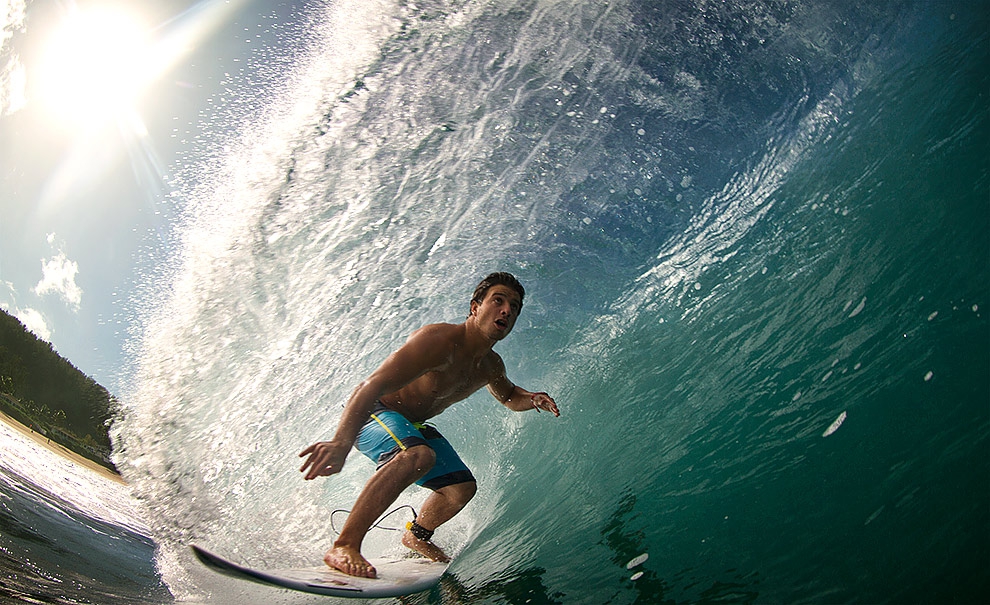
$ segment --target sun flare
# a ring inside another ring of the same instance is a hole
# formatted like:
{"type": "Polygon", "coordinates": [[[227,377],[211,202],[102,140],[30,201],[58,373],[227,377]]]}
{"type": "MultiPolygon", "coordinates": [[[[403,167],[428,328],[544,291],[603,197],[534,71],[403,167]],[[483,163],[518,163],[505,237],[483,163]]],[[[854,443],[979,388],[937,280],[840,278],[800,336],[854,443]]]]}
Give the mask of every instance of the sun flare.
{"type": "Polygon", "coordinates": [[[150,38],[148,30],[136,17],[118,9],[103,8],[75,11],[66,18],[49,40],[43,62],[38,73],[38,97],[58,121],[72,128],[95,127],[131,109],[150,79],[150,38]]]}

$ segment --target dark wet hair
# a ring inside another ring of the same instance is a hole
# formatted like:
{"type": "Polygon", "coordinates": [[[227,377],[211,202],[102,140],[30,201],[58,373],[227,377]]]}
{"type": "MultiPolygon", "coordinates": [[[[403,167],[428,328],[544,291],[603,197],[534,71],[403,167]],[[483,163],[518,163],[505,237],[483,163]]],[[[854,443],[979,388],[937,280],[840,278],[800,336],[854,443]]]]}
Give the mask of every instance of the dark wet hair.
{"type": "Polygon", "coordinates": [[[505,272],[496,272],[490,274],[481,281],[476,288],[472,298],[472,302],[482,303],[488,290],[495,285],[503,285],[513,289],[519,294],[520,300],[520,310],[525,295],[525,291],[522,285],[512,274],[505,272]]]}

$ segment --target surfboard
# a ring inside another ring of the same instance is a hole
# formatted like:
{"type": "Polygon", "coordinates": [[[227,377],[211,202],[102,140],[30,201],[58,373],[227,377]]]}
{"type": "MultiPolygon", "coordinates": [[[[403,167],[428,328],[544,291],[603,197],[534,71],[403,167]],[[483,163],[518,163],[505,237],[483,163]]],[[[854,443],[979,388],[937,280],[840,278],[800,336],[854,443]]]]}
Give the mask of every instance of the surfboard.
{"type": "Polygon", "coordinates": [[[378,577],[373,579],[348,576],[325,565],[317,567],[281,569],[255,569],[234,563],[197,546],[191,545],[192,550],[199,561],[214,571],[232,577],[267,585],[309,593],[349,598],[374,598],[404,596],[427,590],[438,583],[449,564],[422,558],[373,558],[368,561],[376,568],[378,577]]]}

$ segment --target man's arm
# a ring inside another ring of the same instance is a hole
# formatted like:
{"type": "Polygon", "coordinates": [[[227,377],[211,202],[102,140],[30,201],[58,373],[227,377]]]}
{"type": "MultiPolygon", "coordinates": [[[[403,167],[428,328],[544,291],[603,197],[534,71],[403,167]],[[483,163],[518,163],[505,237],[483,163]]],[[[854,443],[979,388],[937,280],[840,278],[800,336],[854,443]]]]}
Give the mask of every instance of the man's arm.
{"type": "Polygon", "coordinates": [[[314,443],[300,453],[300,457],[309,456],[302,466],[300,472],[308,471],[304,478],[308,480],[340,472],[361,428],[367,420],[377,400],[386,394],[395,392],[429,371],[448,362],[452,343],[449,333],[449,326],[437,324],[422,328],[413,333],[405,344],[392,354],[366,379],[351,393],[332,441],[314,443]]]}
{"type": "Polygon", "coordinates": [[[511,410],[519,412],[535,409],[539,411],[544,410],[548,411],[559,417],[560,413],[554,399],[544,392],[531,392],[512,383],[506,376],[504,364],[501,359],[496,355],[493,366],[493,373],[488,385],[488,389],[497,400],[511,410]]]}

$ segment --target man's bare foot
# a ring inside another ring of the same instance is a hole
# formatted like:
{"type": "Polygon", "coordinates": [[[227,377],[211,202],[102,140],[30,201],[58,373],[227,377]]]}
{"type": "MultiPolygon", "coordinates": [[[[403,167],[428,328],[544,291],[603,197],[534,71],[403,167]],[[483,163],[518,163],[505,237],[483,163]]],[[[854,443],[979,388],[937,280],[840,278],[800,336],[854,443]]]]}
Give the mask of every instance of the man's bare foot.
{"type": "Polygon", "coordinates": [[[441,549],[431,542],[420,540],[414,536],[412,532],[407,530],[404,534],[402,540],[403,545],[434,561],[447,563],[451,560],[441,549]]]}
{"type": "Polygon", "coordinates": [[[358,577],[377,578],[377,573],[375,569],[361,554],[358,550],[348,546],[335,546],[325,553],[324,558],[325,563],[329,566],[340,571],[345,574],[358,577]]]}

